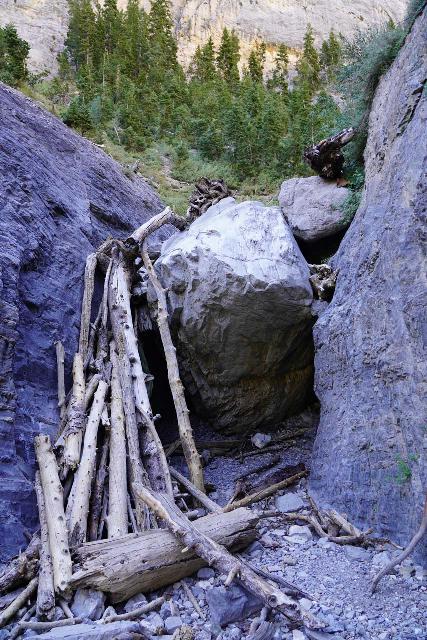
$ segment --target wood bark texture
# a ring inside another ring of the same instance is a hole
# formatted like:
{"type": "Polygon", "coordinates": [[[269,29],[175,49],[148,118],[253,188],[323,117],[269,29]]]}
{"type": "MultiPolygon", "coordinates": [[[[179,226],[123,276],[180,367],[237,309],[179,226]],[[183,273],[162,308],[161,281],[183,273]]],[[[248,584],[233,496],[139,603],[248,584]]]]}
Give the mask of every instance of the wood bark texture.
{"type": "Polygon", "coordinates": [[[85,361],[88,347],[90,324],[92,301],[94,289],[95,273],[97,262],[96,252],[88,255],[86,262],[84,277],[84,289],[81,313],[79,345],[79,352],[82,357],[84,363],[85,361]]]}
{"type": "Polygon", "coordinates": [[[84,377],[83,360],[80,353],[76,353],[74,357],[73,366],[73,389],[69,412],[68,413],[68,422],[65,430],[63,434],[63,444],[64,442],[62,457],[64,478],[68,470],[72,470],[76,469],[79,463],[85,422],[85,384],[84,377]]]}
{"type": "Polygon", "coordinates": [[[55,605],[55,598],[52,560],[50,551],[47,518],[43,492],[40,479],[40,473],[37,471],[35,479],[35,489],[38,507],[40,528],[41,530],[40,536],[41,540],[40,551],[37,598],[37,616],[42,619],[49,619],[53,616],[55,605]]]}

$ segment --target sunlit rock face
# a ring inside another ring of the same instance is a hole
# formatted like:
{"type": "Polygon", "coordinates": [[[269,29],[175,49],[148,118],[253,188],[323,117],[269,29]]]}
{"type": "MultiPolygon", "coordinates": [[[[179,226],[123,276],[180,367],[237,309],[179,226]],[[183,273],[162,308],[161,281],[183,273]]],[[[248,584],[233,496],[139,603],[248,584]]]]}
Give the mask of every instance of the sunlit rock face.
{"type": "MultiPolygon", "coordinates": [[[[188,64],[197,46],[205,43],[210,35],[217,43],[224,27],[235,29],[241,40],[242,59],[245,60],[252,45],[258,38],[266,41],[269,46],[267,52],[267,67],[271,65],[278,43],[285,43],[294,50],[295,56],[301,47],[307,24],[311,23],[319,46],[332,28],[347,37],[358,29],[383,23],[391,19],[395,22],[402,20],[408,0],[357,0],[350,3],[345,0],[208,0],[171,0],[179,43],[179,56],[184,65],[188,64]]],[[[31,70],[36,71],[47,69],[54,72],[57,67],[56,56],[61,49],[66,35],[68,19],[68,0],[0,0],[0,26],[12,22],[17,26],[18,31],[31,45],[31,70]]],[[[148,8],[150,0],[142,0],[141,5],[148,8]]],[[[126,0],[119,0],[119,6],[126,7],[126,0]]]]}

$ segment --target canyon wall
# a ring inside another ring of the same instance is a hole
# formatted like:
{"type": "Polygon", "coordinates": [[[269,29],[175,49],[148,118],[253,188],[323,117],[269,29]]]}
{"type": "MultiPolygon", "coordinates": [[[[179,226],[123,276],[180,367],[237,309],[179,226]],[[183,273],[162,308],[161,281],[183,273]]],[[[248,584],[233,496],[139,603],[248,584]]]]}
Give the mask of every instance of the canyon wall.
{"type": "MultiPolygon", "coordinates": [[[[318,46],[332,29],[348,37],[358,29],[364,29],[371,25],[378,25],[391,19],[396,22],[403,19],[408,0],[356,0],[350,3],[345,0],[206,0],[171,0],[179,44],[179,59],[187,66],[198,44],[204,44],[210,35],[217,44],[224,27],[235,29],[241,39],[241,49],[243,60],[247,58],[250,48],[258,38],[268,42],[267,67],[271,65],[278,43],[285,43],[296,53],[301,47],[307,24],[312,23],[318,46]]],[[[56,55],[62,49],[67,30],[68,0],[2,0],[0,4],[0,26],[12,22],[17,26],[19,34],[31,44],[30,66],[33,71],[56,70],[56,55]]],[[[150,0],[142,0],[141,4],[148,9],[150,0]]],[[[125,6],[127,0],[119,0],[119,6],[125,6]]]]}

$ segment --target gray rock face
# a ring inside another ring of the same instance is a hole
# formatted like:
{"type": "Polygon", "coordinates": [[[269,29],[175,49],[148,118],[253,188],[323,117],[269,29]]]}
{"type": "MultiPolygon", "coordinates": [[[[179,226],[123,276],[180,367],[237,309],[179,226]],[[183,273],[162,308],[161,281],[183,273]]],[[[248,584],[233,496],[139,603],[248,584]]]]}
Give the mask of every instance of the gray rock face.
{"type": "Polygon", "coordinates": [[[341,206],[349,193],[348,188],[338,187],[335,181],[328,181],[316,176],[304,178],[293,178],[282,183],[279,195],[279,202],[285,217],[295,237],[308,242],[313,242],[332,235],[344,230],[348,223],[345,222],[341,206]]]}
{"type": "MultiPolygon", "coordinates": [[[[333,263],[340,269],[335,297],[315,326],[316,365],[315,388],[323,408],[312,462],[311,489],[322,504],[331,503],[362,526],[370,526],[405,545],[419,526],[427,483],[427,411],[426,304],[425,243],[427,192],[426,170],[427,166],[427,99],[424,85],[427,74],[427,59],[425,55],[427,24],[427,10],[415,24],[396,60],[379,85],[370,118],[370,130],[366,153],[366,188],[361,205],[333,263]]],[[[418,545],[418,557],[427,562],[427,538],[418,545]]]]}
{"type": "Polygon", "coordinates": [[[308,267],[278,207],[266,207],[258,202],[237,203],[231,198],[227,198],[211,208],[191,225],[188,231],[177,235],[165,243],[156,266],[162,283],[169,291],[172,325],[176,328],[178,349],[185,383],[200,412],[213,419],[217,428],[232,430],[244,430],[250,427],[275,425],[289,413],[294,413],[304,406],[311,384],[311,332],[312,318],[310,308],[312,297],[308,267]]]}
{"type": "MultiPolygon", "coordinates": [[[[85,257],[109,235],[124,236],[161,209],[161,203],[153,191],[142,182],[132,181],[124,176],[120,166],[92,144],[65,127],[60,121],[20,94],[0,84],[0,457],[0,527],[1,553],[7,556],[26,544],[22,531],[36,524],[35,499],[30,481],[33,473],[33,436],[40,432],[54,433],[58,421],[54,341],[64,342],[68,383],[72,356],[77,344],[85,257]]],[[[168,231],[164,229],[161,236],[167,237],[168,231]]]]}

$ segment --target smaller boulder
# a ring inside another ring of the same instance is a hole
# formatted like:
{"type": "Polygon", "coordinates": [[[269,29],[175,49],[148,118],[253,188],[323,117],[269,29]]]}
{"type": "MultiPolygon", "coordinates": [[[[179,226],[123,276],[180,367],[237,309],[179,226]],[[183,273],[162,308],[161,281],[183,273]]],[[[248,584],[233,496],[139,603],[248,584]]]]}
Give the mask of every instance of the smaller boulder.
{"type": "Polygon", "coordinates": [[[145,596],[141,593],[139,593],[131,597],[126,603],[124,607],[125,612],[128,613],[147,604],[147,600],[145,596]]]}
{"type": "Polygon", "coordinates": [[[307,526],[292,525],[289,529],[289,535],[290,537],[295,536],[302,538],[307,541],[312,539],[312,534],[310,528],[307,526]]]}
{"type": "Polygon", "coordinates": [[[182,626],[183,622],[180,616],[171,616],[167,618],[166,618],[164,622],[165,629],[167,634],[172,634],[178,629],[182,626]]]}
{"type": "Polygon", "coordinates": [[[221,626],[234,622],[245,619],[262,608],[263,601],[236,584],[230,587],[226,588],[224,586],[214,587],[206,591],[206,598],[208,605],[212,622],[221,626]]]}
{"type": "Polygon", "coordinates": [[[277,497],[275,501],[276,507],[279,511],[283,513],[300,511],[299,510],[305,507],[303,500],[295,493],[288,493],[277,497]]]}
{"type": "Polygon", "coordinates": [[[105,594],[99,591],[88,589],[77,589],[71,606],[71,610],[75,617],[79,617],[86,621],[91,620],[98,620],[102,617],[104,610],[105,598],[105,594]]]}
{"type": "Polygon", "coordinates": [[[315,176],[304,178],[293,178],[282,183],[279,198],[280,207],[295,237],[308,242],[315,242],[323,238],[331,236],[345,229],[348,225],[342,210],[342,205],[350,192],[348,188],[338,187],[336,181],[329,181],[315,176]]]}

